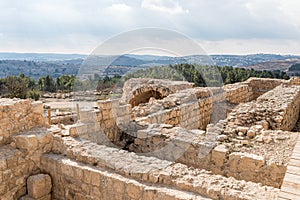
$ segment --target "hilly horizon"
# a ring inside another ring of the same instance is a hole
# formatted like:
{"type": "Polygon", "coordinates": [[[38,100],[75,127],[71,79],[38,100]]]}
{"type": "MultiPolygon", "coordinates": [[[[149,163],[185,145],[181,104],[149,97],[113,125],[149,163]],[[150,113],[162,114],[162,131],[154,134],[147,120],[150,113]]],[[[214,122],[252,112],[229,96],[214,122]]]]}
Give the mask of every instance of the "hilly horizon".
{"type": "MultiPolygon", "coordinates": [[[[278,60],[290,58],[300,58],[300,55],[286,54],[281,54],[261,53],[254,54],[209,54],[205,55],[201,54],[195,54],[184,56],[167,56],[163,55],[141,54],[133,54],[111,55],[96,55],[101,57],[118,56],[127,56],[133,58],[151,61],[151,60],[164,59],[180,57],[203,56],[208,56],[213,58],[216,57],[227,57],[231,58],[244,57],[244,58],[251,57],[255,57],[259,58],[259,57],[263,60],[278,60]]],[[[81,59],[86,58],[90,56],[95,56],[92,54],[87,54],[65,53],[40,53],[32,52],[28,53],[16,52],[0,52],[0,60],[22,60],[45,61],[55,61],[62,60],[81,59]]]]}
{"type": "Polygon", "coordinates": [[[54,77],[58,77],[62,75],[76,75],[79,69],[84,68],[84,74],[88,75],[97,73],[112,76],[116,74],[122,75],[135,68],[144,68],[165,65],[170,65],[185,63],[198,63],[202,65],[208,65],[227,66],[251,68],[258,70],[273,70],[288,71],[289,67],[294,64],[300,63],[300,56],[294,55],[264,54],[236,55],[194,55],[178,57],[151,55],[141,55],[131,54],[108,56],[104,55],[100,56],[79,54],[67,54],[45,53],[0,53],[0,77],[4,77],[12,75],[18,76],[21,72],[30,77],[35,79],[50,74],[54,77]]]}

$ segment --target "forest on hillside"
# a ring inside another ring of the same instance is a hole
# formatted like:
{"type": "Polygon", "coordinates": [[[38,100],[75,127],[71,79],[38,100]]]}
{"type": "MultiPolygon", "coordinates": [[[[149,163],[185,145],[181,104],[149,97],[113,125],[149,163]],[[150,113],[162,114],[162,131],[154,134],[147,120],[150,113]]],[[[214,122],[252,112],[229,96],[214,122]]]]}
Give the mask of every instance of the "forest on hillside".
{"type": "Polygon", "coordinates": [[[208,86],[221,86],[224,84],[230,84],[244,81],[251,77],[268,78],[289,79],[289,76],[285,72],[279,71],[256,71],[252,69],[236,68],[227,66],[223,67],[213,66],[204,66],[188,64],[179,64],[175,65],[159,66],[145,69],[141,69],[123,76],[122,77],[116,74],[112,77],[107,77],[109,76],[101,77],[98,73],[83,80],[78,79],[75,75],[64,75],[54,78],[49,75],[41,77],[37,80],[32,79],[22,74],[18,76],[10,76],[0,79],[0,93],[1,97],[15,98],[13,97],[22,98],[31,98],[36,100],[39,99],[41,92],[63,92],[67,93],[75,90],[86,91],[84,90],[110,91],[117,85],[121,88],[125,81],[131,78],[149,78],[168,79],[172,80],[193,82],[197,86],[205,87],[208,86]]]}
{"type": "Polygon", "coordinates": [[[178,64],[176,65],[170,65],[166,66],[154,67],[136,71],[136,72],[125,75],[123,79],[127,80],[131,78],[139,78],[137,77],[146,78],[162,78],[181,81],[184,80],[195,83],[196,86],[221,86],[225,84],[230,84],[244,81],[251,77],[266,78],[289,79],[289,76],[284,72],[278,70],[276,71],[268,71],[264,70],[262,71],[258,71],[251,69],[240,68],[236,68],[229,66],[222,67],[216,66],[204,66],[189,64],[178,64]]]}

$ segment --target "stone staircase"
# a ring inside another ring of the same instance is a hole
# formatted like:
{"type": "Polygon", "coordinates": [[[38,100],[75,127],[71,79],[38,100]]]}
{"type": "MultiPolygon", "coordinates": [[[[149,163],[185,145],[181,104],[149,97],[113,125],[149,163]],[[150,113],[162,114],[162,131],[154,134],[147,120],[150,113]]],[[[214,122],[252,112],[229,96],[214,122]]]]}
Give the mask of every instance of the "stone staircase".
{"type": "Polygon", "coordinates": [[[279,200],[300,200],[300,134],[299,132],[298,140],[294,148],[294,150],[291,158],[288,164],[287,170],[285,175],[279,196],[279,200]]]}

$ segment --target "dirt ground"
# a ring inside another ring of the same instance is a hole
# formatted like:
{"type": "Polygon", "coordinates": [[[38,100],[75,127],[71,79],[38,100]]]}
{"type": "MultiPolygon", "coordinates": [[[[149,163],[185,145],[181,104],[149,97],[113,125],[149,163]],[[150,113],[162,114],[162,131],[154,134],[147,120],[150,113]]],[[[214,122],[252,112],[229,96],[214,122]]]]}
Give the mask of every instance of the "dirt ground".
{"type": "Polygon", "coordinates": [[[73,101],[70,99],[64,99],[48,98],[44,98],[40,100],[44,103],[45,106],[50,106],[52,110],[53,109],[67,109],[76,110],[77,103],[80,107],[80,109],[86,109],[91,108],[95,106],[96,102],[84,101],[73,101]]]}

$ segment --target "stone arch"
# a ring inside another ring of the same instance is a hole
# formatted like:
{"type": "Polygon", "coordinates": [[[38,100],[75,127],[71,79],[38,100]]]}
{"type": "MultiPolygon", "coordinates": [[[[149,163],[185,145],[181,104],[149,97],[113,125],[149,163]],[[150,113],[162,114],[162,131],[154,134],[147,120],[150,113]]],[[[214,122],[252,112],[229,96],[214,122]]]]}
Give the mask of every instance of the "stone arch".
{"type": "Polygon", "coordinates": [[[150,87],[146,87],[148,88],[140,88],[133,92],[133,97],[129,102],[132,106],[133,107],[137,106],[142,103],[148,103],[151,97],[155,98],[156,99],[162,99],[170,94],[170,90],[168,88],[162,87],[156,88],[150,87]]]}

